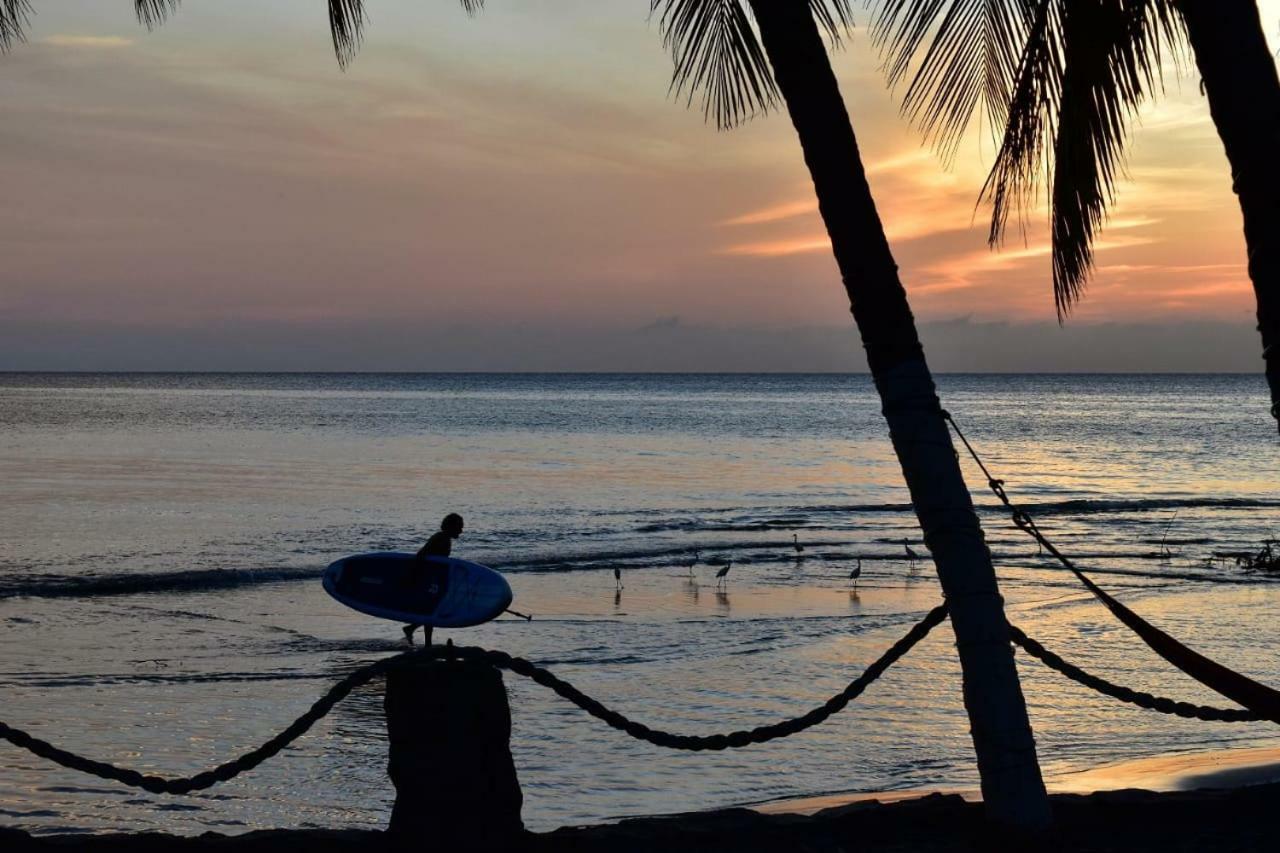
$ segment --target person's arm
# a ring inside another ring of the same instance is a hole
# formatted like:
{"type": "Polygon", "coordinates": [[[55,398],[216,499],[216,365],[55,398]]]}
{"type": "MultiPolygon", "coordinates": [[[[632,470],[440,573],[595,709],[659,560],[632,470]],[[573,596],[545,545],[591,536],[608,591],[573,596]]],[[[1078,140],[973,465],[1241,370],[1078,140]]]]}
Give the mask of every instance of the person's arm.
{"type": "Polygon", "coordinates": [[[442,532],[438,532],[431,537],[419,552],[419,558],[424,558],[432,556],[443,557],[448,557],[451,553],[451,540],[448,535],[442,532]]]}

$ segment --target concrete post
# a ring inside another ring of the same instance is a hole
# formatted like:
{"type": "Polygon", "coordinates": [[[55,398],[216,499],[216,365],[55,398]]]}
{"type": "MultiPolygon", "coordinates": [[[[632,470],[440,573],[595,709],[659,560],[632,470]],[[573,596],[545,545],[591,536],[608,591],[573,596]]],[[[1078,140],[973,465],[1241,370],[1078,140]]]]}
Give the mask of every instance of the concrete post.
{"type": "Polygon", "coordinates": [[[512,718],[501,672],[489,666],[455,661],[410,661],[388,672],[384,704],[389,736],[389,774],[397,792],[388,832],[404,840],[430,844],[434,849],[495,847],[522,834],[522,795],[509,747],[512,718]]]}

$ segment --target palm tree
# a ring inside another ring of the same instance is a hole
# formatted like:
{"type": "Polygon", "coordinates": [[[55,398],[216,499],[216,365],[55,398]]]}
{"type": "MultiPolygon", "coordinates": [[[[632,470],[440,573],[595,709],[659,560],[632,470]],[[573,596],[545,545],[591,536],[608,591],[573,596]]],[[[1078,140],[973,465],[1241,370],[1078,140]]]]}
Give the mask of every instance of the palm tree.
{"type": "MultiPolygon", "coordinates": [[[[888,425],[926,543],[932,553],[949,607],[963,674],[963,687],[988,815],[997,822],[1033,829],[1048,824],[1049,810],[990,554],[965,483],[893,256],[868,185],[853,128],[828,57],[824,34],[835,44],[852,19],[848,0],[707,0],[649,0],[675,64],[672,88],[692,99],[699,95],[707,116],[724,129],[785,103],[799,140],[888,425]]],[[[330,17],[340,62],[348,61],[359,42],[364,17],[362,0],[329,0],[330,17]]],[[[175,2],[138,2],[163,16],[175,2]]],[[[463,0],[469,12],[479,7],[481,0],[463,0]]]]}
{"type": "Polygon", "coordinates": [[[1023,209],[1044,174],[1049,173],[1054,296],[1060,322],[1080,298],[1093,266],[1092,240],[1103,224],[1123,158],[1129,120],[1160,83],[1162,64],[1180,65],[1190,44],[1213,119],[1227,155],[1241,212],[1274,417],[1280,427],[1280,172],[1274,161],[1280,146],[1280,80],[1253,0],[1001,0],[878,0],[873,36],[887,56],[886,68],[891,83],[900,82],[915,67],[902,106],[949,158],[981,103],[992,126],[1004,128],[1002,144],[981,195],[994,205],[989,238],[993,246],[1000,242],[1012,209],[1023,209]]]}
{"type": "Polygon", "coordinates": [[[854,131],[829,60],[822,32],[835,41],[851,21],[848,0],[748,0],[755,28],[740,0],[650,0],[675,61],[674,88],[681,92],[702,91],[705,112],[723,128],[784,102],[798,136],[832,246],[916,513],[949,604],[964,680],[964,697],[970,720],[988,815],[999,822],[1031,827],[1047,824],[1049,811],[990,556],[962,474],[892,253],[870,191],[854,131]]]}

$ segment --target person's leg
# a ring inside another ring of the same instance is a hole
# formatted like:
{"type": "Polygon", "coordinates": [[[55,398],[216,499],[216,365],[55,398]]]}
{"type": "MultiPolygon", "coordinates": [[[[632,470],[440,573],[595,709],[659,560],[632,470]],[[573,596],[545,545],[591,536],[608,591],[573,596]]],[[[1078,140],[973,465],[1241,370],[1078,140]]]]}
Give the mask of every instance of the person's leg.
{"type": "Polygon", "coordinates": [[[414,631],[420,626],[416,624],[408,624],[403,627],[403,631],[405,638],[408,643],[413,644],[413,637],[414,631]]]}

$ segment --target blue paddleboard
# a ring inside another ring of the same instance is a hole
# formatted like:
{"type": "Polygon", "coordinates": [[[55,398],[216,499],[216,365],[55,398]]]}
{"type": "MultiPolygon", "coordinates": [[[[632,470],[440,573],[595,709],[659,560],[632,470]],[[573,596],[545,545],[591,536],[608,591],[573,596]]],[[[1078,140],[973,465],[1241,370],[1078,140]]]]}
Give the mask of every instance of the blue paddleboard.
{"type": "Polygon", "coordinates": [[[350,556],[332,563],[323,574],[323,588],[339,602],[368,615],[406,623],[415,623],[437,627],[465,627],[489,621],[503,612],[512,602],[512,590],[504,577],[488,567],[456,558],[430,557],[419,561],[412,553],[380,552],[350,556]]]}

